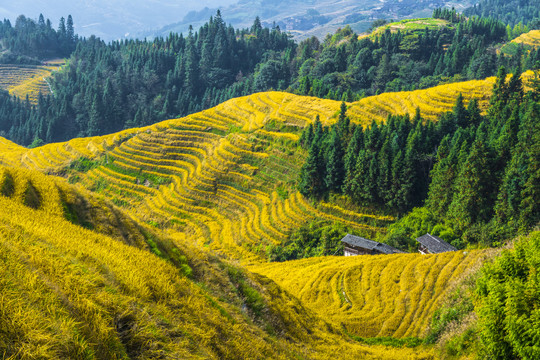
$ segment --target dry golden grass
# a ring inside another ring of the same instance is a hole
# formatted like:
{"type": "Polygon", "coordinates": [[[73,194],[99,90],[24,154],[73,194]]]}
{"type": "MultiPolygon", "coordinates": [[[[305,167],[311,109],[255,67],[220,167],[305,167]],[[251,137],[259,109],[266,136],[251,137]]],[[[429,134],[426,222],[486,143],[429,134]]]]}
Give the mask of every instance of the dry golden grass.
{"type": "Polygon", "coordinates": [[[0,346],[4,358],[77,359],[105,359],[135,357],[141,358],[224,359],[270,358],[275,359],[305,358],[316,359],[361,357],[367,359],[433,359],[433,351],[427,348],[401,349],[361,345],[343,336],[339,330],[304,308],[300,302],[266,278],[253,275],[220,261],[201,248],[186,245],[180,236],[175,237],[197,275],[197,284],[181,274],[178,268],[146,251],[68,222],[63,216],[58,186],[65,191],[76,191],[67,184],[60,185],[54,178],[31,171],[0,167],[0,208],[0,329],[0,346]],[[19,188],[30,181],[43,196],[35,210],[21,197],[19,188]],[[257,308],[248,301],[256,301],[257,308]]]}

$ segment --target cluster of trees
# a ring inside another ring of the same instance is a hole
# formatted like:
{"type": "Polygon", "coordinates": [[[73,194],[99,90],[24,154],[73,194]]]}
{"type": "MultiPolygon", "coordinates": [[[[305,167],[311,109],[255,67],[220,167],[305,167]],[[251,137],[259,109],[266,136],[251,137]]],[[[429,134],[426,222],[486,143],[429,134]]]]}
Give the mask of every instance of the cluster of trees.
{"type": "Polygon", "coordinates": [[[500,20],[513,27],[520,22],[531,27],[531,29],[535,29],[540,28],[540,8],[537,0],[481,0],[479,3],[465,10],[463,15],[471,16],[489,17],[500,20]]]}
{"type": "MultiPolygon", "coordinates": [[[[488,244],[507,238],[514,232],[527,231],[540,222],[540,82],[537,78],[532,84],[533,90],[524,95],[520,71],[509,77],[503,67],[499,69],[487,115],[482,116],[474,99],[465,107],[461,96],[458,97],[453,111],[445,114],[436,122],[423,123],[419,111],[411,122],[408,117],[390,116],[385,124],[374,124],[365,130],[358,126],[351,126],[345,115],[346,108],[343,103],[339,122],[327,129],[317,121],[305,130],[300,140],[302,145],[309,149],[309,155],[302,169],[299,184],[300,191],[305,195],[318,198],[326,196],[331,192],[347,194],[359,204],[383,207],[402,214],[423,203],[428,212],[408,215],[413,218],[430,216],[433,225],[429,230],[440,223],[452,229],[452,238],[461,239],[455,245],[481,242],[488,244]]],[[[410,227],[410,219],[405,218],[390,229],[387,239],[395,246],[406,248],[415,229],[410,227]]]]}
{"type": "Polygon", "coordinates": [[[171,34],[166,38],[157,38],[153,41],[127,40],[106,44],[97,38],[79,39],[65,69],[56,73],[51,81],[54,97],[40,98],[37,107],[33,108],[23,101],[15,100],[0,112],[11,115],[0,118],[0,133],[21,144],[29,144],[37,139],[47,142],[60,141],[80,136],[91,136],[114,132],[125,128],[146,125],[170,118],[183,116],[218,104],[230,98],[248,94],[254,91],[286,87],[285,81],[291,76],[283,71],[282,58],[294,53],[296,44],[278,28],[263,28],[258,18],[250,29],[236,30],[225,24],[219,13],[196,32],[190,31],[186,37],[180,34],[171,34]]]}
{"type": "Polygon", "coordinates": [[[45,20],[41,13],[38,22],[21,15],[16,19],[15,26],[12,26],[10,21],[6,19],[0,23],[0,50],[5,51],[0,57],[0,63],[35,64],[44,59],[69,56],[75,48],[78,38],[74,31],[72,15],[67,16],[67,21],[62,17],[59,23],[58,30],[54,30],[49,19],[45,20]]]}
{"type": "Polygon", "coordinates": [[[107,44],[97,38],[79,39],[73,32],[72,17],[56,31],[41,16],[38,23],[20,16],[14,29],[5,21],[0,29],[3,43],[8,43],[10,48],[43,58],[47,51],[71,55],[67,66],[50,80],[54,96],[39,98],[37,107],[24,100],[6,98],[6,94],[1,94],[0,135],[24,145],[67,140],[74,137],[100,135],[190,114],[211,107],[231,98],[271,89],[292,91],[299,94],[351,101],[362,96],[387,91],[410,90],[468,78],[484,78],[494,74],[498,66],[504,65],[513,69],[522,58],[525,68],[530,68],[540,57],[540,51],[518,52],[512,56],[498,56],[491,46],[506,39],[506,26],[499,21],[475,17],[468,19],[451,10],[436,10],[434,15],[449,20],[450,26],[407,33],[386,31],[374,39],[360,39],[347,27],[326,38],[322,43],[314,37],[297,44],[278,28],[263,28],[258,18],[250,29],[239,30],[225,24],[219,13],[196,32],[192,31],[186,36],[174,34],[151,41],[129,40],[117,41],[107,44]]]}
{"type": "MultiPolygon", "coordinates": [[[[321,44],[314,38],[301,42],[298,47],[295,68],[291,73],[298,76],[291,81],[291,89],[299,94],[351,101],[357,97],[391,91],[411,90],[433,86],[442,82],[460,79],[477,79],[495,75],[499,66],[514,68],[522,55],[511,57],[497,56],[494,45],[507,40],[506,25],[498,20],[477,17],[467,18],[452,10],[436,9],[433,16],[450,21],[450,26],[404,33],[400,31],[393,33],[388,29],[373,40],[369,38],[360,39],[347,27],[328,37],[321,44]]],[[[524,67],[528,69],[539,59],[540,54],[533,52],[524,62],[524,67]]]]}
{"type": "Polygon", "coordinates": [[[318,119],[304,130],[300,140],[301,144],[310,151],[301,173],[300,190],[304,195],[318,198],[327,197],[330,192],[347,194],[357,203],[365,205],[374,205],[402,213],[422,204],[428,191],[430,171],[436,159],[437,147],[445,136],[453,134],[459,129],[478,125],[480,118],[477,102],[473,100],[466,109],[460,96],[457,101],[453,112],[446,114],[437,122],[424,122],[418,109],[412,120],[408,115],[398,116],[389,116],[386,122],[381,124],[373,123],[366,130],[361,126],[351,125],[346,115],[346,104],[342,103],[338,122],[330,127],[323,127],[318,119]]]}

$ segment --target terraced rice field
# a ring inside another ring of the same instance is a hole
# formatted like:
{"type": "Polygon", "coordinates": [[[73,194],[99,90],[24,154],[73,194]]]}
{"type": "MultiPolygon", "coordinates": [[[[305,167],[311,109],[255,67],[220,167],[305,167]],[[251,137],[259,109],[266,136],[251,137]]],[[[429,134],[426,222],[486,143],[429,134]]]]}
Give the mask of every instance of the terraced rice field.
{"type": "MultiPolygon", "coordinates": [[[[120,207],[135,220],[161,229],[177,242],[207,250],[272,279],[333,325],[363,337],[422,337],[431,316],[452,283],[487,256],[484,252],[456,252],[430,256],[411,254],[402,255],[317,258],[291,262],[266,264],[266,246],[283,242],[291,232],[311,220],[339,221],[370,239],[396,219],[383,214],[354,212],[328,202],[312,203],[296,191],[296,180],[307,153],[295,143],[302,129],[319,115],[324,125],[337,121],[340,102],[276,92],[266,92],[230,100],[214,108],[179,119],[168,120],[151,126],[99,137],[77,139],[28,150],[0,137],[0,163],[10,167],[20,167],[61,174],[82,156],[94,162],[88,171],[71,173],[76,186],[120,207]]],[[[475,98],[485,105],[495,80],[491,79],[440,86],[427,90],[385,94],[348,104],[348,113],[352,121],[367,127],[372,121],[383,122],[389,114],[413,114],[418,106],[427,119],[435,119],[440,113],[451,109],[458,94],[463,93],[466,103],[475,98]]]]}
{"type": "Polygon", "coordinates": [[[504,54],[512,55],[516,54],[521,45],[526,51],[534,50],[540,47],[540,30],[533,30],[521,35],[510,42],[504,45],[500,50],[504,54]]]}
{"type": "Polygon", "coordinates": [[[536,48],[540,46],[540,30],[532,30],[527,33],[521,35],[517,38],[511,41],[514,43],[516,43],[530,46],[536,48]]]}
{"type": "Polygon", "coordinates": [[[460,251],[434,255],[402,254],[375,256],[333,257],[315,258],[279,263],[262,264],[250,267],[250,270],[269,277],[297,297],[308,307],[329,321],[342,326],[349,332],[362,337],[384,337],[389,336],[398,338],[423,337],[431,318],[449,288],[465,274],[476,268],[490,254],[482,251],[460,251]]]}
{"type": "Polygon", "coordinates": [[[0,88],[7,90],[11,94],[23,99],[28,95],[30,102],[36,105],[40,91],[43,95],[47,95],[51,94],[46,78],[50,76],[52,72],[58,70],[60,66],[54,65],[41,66],[29,65],[10,65],[0,64],[0,88]]]}
{"type": "MultiPolygon", "coordinates": [[[[5,150],[0,160],[6,165],[22,164],[27,167],[50,172],[66,166],[76,158],[102,159],[98,166],[79,177],[80,184],[99,193],[127,210],[136,218],[159,227],[180,232],[188,240],[203,246],[207,246],[226,257],[251,263],[261,261],[268,245],[278,244],[285,240],[290,232],[310,220],[323,219],[342,222],[367,237],[373,237],[395,219],[376,214],[353,214],[332,204],[313,204],[296,191],[296,179],[306,156],[306,152],[295,144],[302,129],[319,115],[323,124],[330,124],[337,120],[340,102],[277,92],[267,92],[230,100],[214,108],[179,119],[170,120],[140,129],[132,129],[106,136],[73,140],[29,150],[4,141],[5,150]],[[278,188],[287,189],[287,196],[278,196],[278,188]]],[[[488,79],[441,86],[426,90],[385,94],[365,99],[349,104],[348,113],[352,121],[368,126],[372,121],[383,122],[389,114],[404,113],[414,114],[417,105],[428,119],[433,119],[443,111],[450,110],[458,93],[463,92],[466,102],[475,97],[482,103],[487,101],[494,79],[488,79]]]]}

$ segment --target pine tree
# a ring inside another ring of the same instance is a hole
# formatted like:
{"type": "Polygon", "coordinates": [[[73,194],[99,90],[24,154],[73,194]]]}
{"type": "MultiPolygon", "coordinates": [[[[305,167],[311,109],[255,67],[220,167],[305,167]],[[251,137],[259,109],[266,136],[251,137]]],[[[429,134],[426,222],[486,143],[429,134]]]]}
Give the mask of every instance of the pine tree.
{"type": "Polygon", "coordinates": [[[68,15],[67,21],[66,24],[66,36],[69,41],[72,42],[75,40],[75,36],[73,19],[71,15],[68,15]]]}
{"type": "Polygon", "coordinates": [[[319,141],[314,141],[310,148],[308,157],[301,170],[300,178],[299,191],[305,196],[314,197],[318,198],[323,196],[326,190],[325,183],[325,170],[326,166],[321,151],[319,141]]]}
{"type": "Polygon", "coordinates": [[[325,181],[326,187],[329,191],[340,192],[345,177],[344,156],[343,146],[340,131],[335,127],[333,127],[330,140],[330,145],[326,167],[326,176],[325,181]]]}
{"type": "Polygon", "coordinates": [[[481,139],[477,139],[473,144],[471,151],[466,161],[463,165],[456,181],[456,191],[449,209],[449,218],[454,221],[457,228],[463,230],[468,227],[477,222],[487,222],[492,216],[495,200],[497,185],[493,178],[492,172],[493,166],[493,157],[490,150],[481,139]]]}
{"type": "Polygon", "coordinates": [[[347,192],[346,188],[347,184],[351,182],[354,176],[354,172],[357,158],[358,154],[364,147],[363,134],[363,130],[361,126],[356,126],[352,137],[349,142],[345,156],[344,162],[345,176],[344,187],[343,192],[347,192]]]}
{"type": "Polygon", "coordinates": [[[461,93],[459,93],[455,104],[453,109],[453,113],[455,117],[457,125],[461,127],[465,128],[469,125],[468,113],[464,105],[463,101],[463,97],[461,93]]]}
{"type": "Polygon", "coordinates": [[[454,144],[453,151],[451,154],[449,134],[444,137],[439,146],[437,154],[437,161],[430,174],[432,180],[429,189],[426,205],[430,210],[440,218],[445,215],[452,200],[454,183],[457,175],[457,153],[461,147],[461,144],[454,144]]]}

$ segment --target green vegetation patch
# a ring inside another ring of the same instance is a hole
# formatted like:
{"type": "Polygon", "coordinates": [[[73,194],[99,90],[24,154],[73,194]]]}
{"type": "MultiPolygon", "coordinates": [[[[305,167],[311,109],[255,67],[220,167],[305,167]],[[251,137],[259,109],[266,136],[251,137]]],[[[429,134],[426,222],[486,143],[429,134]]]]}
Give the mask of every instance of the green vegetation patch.
{"type": "Polygon", "coordinates": [[[7,197],[11,197],[14,194],[15,190],[15,183],[13,177],[8,171],[4,171],[1,179],[0,190],[0,194],[7,197]]]}
{"type": "Polygon", "coordinates": [[[256,316],[260,316],[265,306],[264,298],[262,296],[257,290],[250,285],[246,276],[242,271],[236,268],[232,267],[228,267],[227,270],[228,275],[231,281],[235,286],[238,293],[244,300],[245,304],[256,316]]]}

